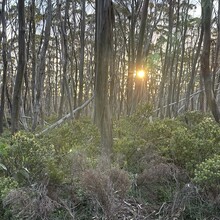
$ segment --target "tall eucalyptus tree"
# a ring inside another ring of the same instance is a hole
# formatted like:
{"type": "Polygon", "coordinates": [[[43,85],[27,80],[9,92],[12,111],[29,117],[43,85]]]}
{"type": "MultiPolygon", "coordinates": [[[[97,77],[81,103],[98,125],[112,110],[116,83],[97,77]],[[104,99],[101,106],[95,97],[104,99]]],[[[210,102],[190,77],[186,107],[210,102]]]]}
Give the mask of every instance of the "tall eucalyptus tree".
{"type": "Polygon", "coordinates": [[[95,60],[96,64],[95,69],[96,73],[95,92],[95,122],[100,130],[101,136],[101,143],[102,151],[103,155],[109,157],[111,153],[112,149],[112,122],[110,109],[109,104],[109,97],[108,90],[109,86],[108,81],[110,65],[111,61],[110,60],[112,48],[113,28],[113,22],[114,18],[113,5],[111,0],[96,0],[96,46],[95,50],[96,54],[95,60]]]}
{"type": "Polygon", "coordinates": [[[12,106],[12,112],[11,117],[12,125],[11,129],[13,133],[17,132],[19,128],[19,123],[20,103],[22,87],[22,84],[25,70],[26,58],[26,54],[25,35],[25,4],[23,0],[18,0],[18,12],[19,32],[19,37],[18,41],[19,51],[19,57],[17,71],[16,79],[14,87],[13,97],[12,106]]]}
{"type": "Polygon", "coordinates": [[[5,100],[6,89],[7,77],[7,68],[8,64],[7,57],[7,42],[6,25],[5,8],[6,0],[3,0],[2,2],[2,6],[0,14],[1,18],[2,28],[2,35],[0,39],[0,42],[2,42],[2,51],[3,69],[3,77],[2,81],[1,98],[0,115],[0,134],[3,133],[3,120],[4,116],[5,100]]]}
{"type": "Polygon", "coordinates": [[[215,99],[211,80],[210,57],[211,34],[211,21],[213,6],[213,1],[211,0],[202,0],[201,2],[202,10],[202,14],[203,20],[202,18],[203,23],[204,33],[203,48],[201,58],[201,74],[203,78],[204,82],[205,88],[206,97],[208,105],[215,119],[219,124],[220,120],[220,114],[217,103],[215,99]]]}
{"type": "Polygon", "coordinates": [[[35,80],[34,95],[35,95],[33,109],[34,107],[33,113],[32,130],[35,130],[38,123],[39,123],[40,115],[42,118],[42,105],[41,101],[43,92],[44,81],[45,77],[45,65],[46,61],[45,59],[48,46],[49,42],[51,25],[52,25],[52,1],[50,0],[48,0],[47,11],[47,16],[45,30],[44,39],[43,44],[40,51],[37,63],[37,68],[35,76],[35,80]]]}

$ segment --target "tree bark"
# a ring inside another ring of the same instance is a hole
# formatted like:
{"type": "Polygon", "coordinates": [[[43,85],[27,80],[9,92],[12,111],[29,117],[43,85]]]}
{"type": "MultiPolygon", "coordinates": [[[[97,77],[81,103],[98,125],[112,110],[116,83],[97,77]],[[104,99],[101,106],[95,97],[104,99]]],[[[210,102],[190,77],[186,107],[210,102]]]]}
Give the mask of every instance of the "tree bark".
{"type": "MultiPolygon", "coordinates": [[[[65,11],[65,16],[64,20],[62,19],[61,8],[61,4],[58,0],[57,2],[58,10],[58,14],[60,21],[60,26],[61,44],[62,63],[63,77],[63,81],[62,83],[63,91],[61,95],[62,96],[61,98],[64,102],[64,93],[66,90],[66,93],[69,105],[70,115],[72,111],[72,104],[70,92],[67,78],[68,62],[69,59],[68,54],[68,48],[67,29],[67,21],[69,6],[69,0],[66,0],[65,11]]],[[[63,108],[63,103],[61,102],[59,114],[59,118],[60,117],[62,116],[63,108]]]]}
{"type": "Polygon", "coordinates": [[[36,33],[35,16],[35,0],[32,0],[31,9],[30,8],[31,12],[30,22],[31,24],[31,51],[32,57],[31,61],[32,65],[32,77],[31,82],[32,100],[32,115],[33,113],[33,109],[35,98],[35,94],[34,96],[35,90],[35,84],[36,66],[36,46],[35,37],[36,33]]]}
{"type": "Polygon", "coordinates": [[[135,61],[135,44],[134,40],[135,30],[136,19],[135,10],[134,0],[132,0],[131,9],[131,15],[130,28],[129,37],[128,56],[128,70],[127,89],[127,115],[130,115],[132,111],[133,92],[134,77],[135,61]]]}
{"type": "Polygon", "coordinates": [[[108,82],[110,62],[111,52],[112,48],[113,28],[113,6],[111,0],[96,0],[96,52],[96,68],[95,97],[95,122],[100,130],[101,136],[101,142],[102,152],[103,156],[105,156],[110,159],[110,155],[112,151],[112,146],[113,142],[112,135],[112,122],[109,104],[108,91],[109,85],[108,87],[108,82]]]}
{"type": "Polygon", "coordinates": [[[220,114],[214,95],[212,85],[210,70],[210,54],[211,34],[211,24],[212,8],[212,4],[213,4],[212,0],[203,0],[201,1],[202,7],[202,12],[203,20],[202,18],[204,30],[204,35],[203,48],[201,58],[201,74],[203,78],[204,82],[205,88],[206,97],[208,105],[215,119],[219,124],[220,120],[220,114]]]}
{"type": "MultiPolygon", "coordinates": [[[[170,63],[171,63],[170,57],[172,46],[172,41],[173,25],[173,21],[174,5],[173,0],[170,0],[169,7],[169,19],[168,36],[165,55],[163,66],[162,69],[162,76],[160,84],[159,92],[158,96],[159,96],[158,107],[159,109],[158,114],[162,119],[164,116],[164,96],[165,84],[167,80],[168,71],[170,67],[170,63]]],[[[161,52],[162,54],[162,50],[161,48],[161,52]]]]}
{"type": "MultiPolygon", "coordinates": [[[[79,73],[79,87],[78,102],[79,107],[82,103],[83,99],[83,79],[84,69],[84,65],[85,43],[85,13],[86,15],[85,6],[85,0],[82,0],[81,3],[82,4],[81,9],[81,16],[80,33],[80,56],[79,73]]],[[[77,117],[79,117],[79,113],[80,113],[79,111],[77,117]]]]}
{"type": "Polygon", "coordinates": [[[48,10],[46,24],[45,29],[45,33],[43,45],[40,52],[39,57],[40,55],[39,60],[37,65],[37,69],[35,77],[35,90],[34,95],[35,93],[34,107],[34,111],[32,125],[32,130],[35,130],[38,123],[40,117],[40,113],[42,105],[41,101],[43,88],[45,75],[45,62],[46,53],[49,42],[50,32],[52,21],[52,5],[51,0],[48,0],[48,10]]]}
{"type": "Polygon", "coordinates": [[[7,75],[7,68],[8,64],[7,59],[7,42],[6,27],[5,10],[5,6],[6,0],[3,0],[2,5],[1,17],[2,27],[2,40],[1,38],[2,44],[2,50],[3,68],[3,76],[2,85],[1,98],[0,115],[0,134],[4,133],[3,132],[3,125],[4,113],[5,99],[7,75]]]}
{"type": "MultiPolygon", "coordinates": [[[[180,95],[181,91],[181,83],[183,75],[184,67],[185,48],[186,41],[186,37],[188,26],[188,17],[189,7],[187,7],[186,11],[184,11],[185,16],[183,21],[182,28],[183,35],[182,36],[181,56],[181,60],[180,67],[179,76],[177,85],[176,98],[176,103],[177,103],[175,112],[175,116],[179,115],[178,114],[179,106],[180,95]]],[[[189,0],[188,0],[187,4],[189,4],[189,0]]]]}
{"type": "MultiPolygon", "coordinates": [[[[140,26],[139,39],[137,49],[136,67],[136,72],[137,74],[138,70],[142,70],[143,68],[143,45],[145,33],[147,18],[148,10],[149,0],[144,0],[142,11],[141,23],[140,26]]],[[[136,105],[140,102],[141,96],[141,91],[142,87],[143,79],[138,79],[140,78],[136,77],[135,84],[135,93],[134,106],[136,109],[136,105]]]]}
{"type": "Polygon", "coordinates": [[[26,56],[25,36],[25,11],[24,0],[18,0],[18,10],[19,34],[18,46],[19,48],[19,54],[18,67],[14,89],[12,105],[12,113],[11,117],[12,121],[12,125],[11,129],[12,133],[14,133],[18,131],[19,114],[20,104],[20,100],[22,88],[23,79],[25,70],[26,56]]]}
{"type": "Polygon", "coordinates": [[[190,95],[193,88],[193,86],[196,74],[196,67],[200,53],[201,49],[201,47],[203,39],[204,29],[202,25],[201,30],[201,32],[200,33],[198,45],[197,47],[195,56],[193,62],[192,67],[190,80],[187,87],[186,98],[185,107],[185,111],[188,111],[189,109],[190,95]]]}

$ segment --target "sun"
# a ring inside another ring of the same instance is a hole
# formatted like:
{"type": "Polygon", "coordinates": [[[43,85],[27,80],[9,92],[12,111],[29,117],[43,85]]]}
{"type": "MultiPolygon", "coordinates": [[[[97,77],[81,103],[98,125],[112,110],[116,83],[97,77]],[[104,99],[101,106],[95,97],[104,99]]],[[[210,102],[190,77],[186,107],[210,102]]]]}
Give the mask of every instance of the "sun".
{"type": "Polygon", "coordinates": [[[145,73],[144,70],[138,70],[137,72],[137,76],[140,78],[144,78],[145,77],[145,73]]]}

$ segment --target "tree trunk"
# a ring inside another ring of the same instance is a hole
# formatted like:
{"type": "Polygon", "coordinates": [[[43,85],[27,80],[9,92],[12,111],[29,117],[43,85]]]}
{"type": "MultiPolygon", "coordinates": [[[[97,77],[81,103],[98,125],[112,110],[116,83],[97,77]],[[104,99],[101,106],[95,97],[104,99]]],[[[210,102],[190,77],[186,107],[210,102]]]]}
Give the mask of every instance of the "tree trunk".
{"type": "Polygon", "coordinates": [[[204,30],[204,35],[203,48],[201,58],[201,74],[203,78],[204,82],[205,88],[206,97],[208,105],[215,119],[219,124],[220,120],[220,113],[214,96],[211,79],[210,68],[210,54],[211,34],[211,26],[212,6],[212,0],[203,0],[201,1],[202,7],[202,12],[203,20],[202,18],[204,30]]]}
{"type": "Polygon", "coordinates": [[[193,90],[194,78],[195,80],[196,72],[196,67],[200,53],[201,49],[201,47],[203,39],[204,29],[202,25],[201,30],[201,31],[198,44],[196,51],[196,52],[193,62],[192,67],[190,80],[187,87],[186,98],[185,107],[185,111],[188,111],[189,109],[190,95],[193,90]]]}
{"type": "MultiPolygon", "coordinates": [[[[80,52],[80,56],[79,73],[79,88],[78,101],[78,105],[79,107],[82,103],[83,99],[83,80],[84,64],[85,42],[85,13],[86,15],[85,6],[85,0],[82,0],[81,3],[82,4],[81,9],[81,19],[80,30],[81,28],[80,35],[80,47],[81,45],[80,52]]],[[[80,112],[79,110],[77,117],[79,117],[80,112]]]]}
{"type": "Polygon", "coordinates": [[[129,35],[128,58],[128,70],[127,89],[127,114],[130,115],[132,111],[133,92],[134,75],[135,61],[135,45],[134,40],[135,30],[136,18],[135,11],[134,0],[132,0],[131,11],[130,32],[129,35]]]}
{"type": "Polygon", "coordinates": [[[51,0],[48,0],[48,10],[46,24],[45,29],[45,33],[43,45],[40,52],[39,59],[37,67],[37,69],[35,77],[35,90],[34,95],[35,93],[34,107],[34,111],[32,125],[32,130],[35,130],[37,125],[39,121],[42,104],[41,101],[43,89],[45,74],[45,62],[46,53],[49,42],[50,32],[52,21],[52,5],[51,0]]]}
{"type": "MultiPolygon", "coordinates": [[[[143,69],[143,49],[143,45],[145,33],[147,18],[148,10],[149,0],[144,0],[142,11],[141,23],[140,26],[139,39],[137,49],[136,67],[136,74],[138,71],[143,69]]],[[[135,93],[134,106],[136,109],[136,105],[140,102],[141,98],[141,91],[143,83],[143,79],[139,79],[136,75],[135,82],[135,93]]]]}
{"type": "MultiPolygon", "coordinates": [[[[187,7],[186,11],[184,11],[185,16],[183,21],[182,31],[183,33],[182,38],[181,55],[181,59],[179,75],[177,86],[176,99],[176,107],[175,116],[179,115],[178,114],[179,106],[180,95],[181,89],[181,83],[183,75],[184,67],[185,48],[186,41],[186,37],[188,26],[188,15],[189,7],[187,7]]],[[[189,5],[189,0],[188,1],[187,5],[188,3],[189,5]]]]}
{"type": "Polygon", "coordinates": [[[170,57],[172,46],[172,37],[173,23],[173,19],[174,7],[173,0],[170,0],[169,7],[169,19],[168,36],[166,48],[166,51],[163,65],[162,70],[162,76],[160,84],[159,92],[158,96],[159,96],[158,107],[159,109],[158,114],[162,119],[164,116],[164,92],[165,84],[167,80],[167,77],[168,71],[170,67],[170,61],[171,63],[170,57]]]}
{"type": "Polygon", "coordinates": [[[31,16],[30,20],[31,24],[31,48],[32,60],[31,58],[32,67],[31,71],[32,71],[31,87],[32,95],[32,115],[33,113],[33,109],[35,98],[35,94],[34,96],[35,90],[35,83],[36,67],[36,50],[35,37],[36,33],[35,18],[35,0],[32,0],[31,9],[31,16]]]}
{"type": "Polygon", "coordinates": [[[96,0],[96,69],[95,98],[95,122],[100,130],[101,135],[101,139],[102,155],[110,159],[110,155],[112,151],[112,145],[113,141],[112,136],[112,122],[109,104],[108,91],[108,82],[110,63],[111,52],[112,48],[113,28],[113,6],[111,0],[96,0]]]}
{"type": "Polygon", "coordinates": [[[14,87],[13,99],[12,104],[12,113],[11,117],[12,121],[12,128],[11,126],[12,133],[14,133],[19,130],[18,129],[20,103],[20,99],[21,95],[23,78],[25,70],[26,55],[25,38],[25,13],[24,0],[18,0],[18,10],[19,34],[18,46],[19,48],[19,55],[18,66],[15,84],[14,87]]]}
{"type": "Polygon", "coordinates": [[[5,99],[7,75],[7,68],[8,64],[7,59],[7,42],[6,27],[5,10],[5,6],[6,0],[3,0],[2,5],[1,17],[2,27],[2,50],[3,68],[3,76],[2,85],[1,98],[0,115],[0,134],[4,133],[3,132],[3,125],[4,113],[5,99]]]}
{"type": "Polygon", "coordinates": [[[213,71],[213,76],[214,80],[213,81],[215,85],[215,79],[217,76],[217,82],[214,88],[215,88],[214,92],[216,97],[217,95],[217,90],[219,86],[220,80],[220,72],[219,74],[220,66],[220,0],[218,0],[218,12],[217,29],[217,40],[215,54],[215,61],[213,71]],[[217,73],[218,71],[218,75],[217,73]]]}
{"type": "MultiPolygon", "coordinates": [[[[63,93],[60,95],[64,96],[64,92],[66,91],[66,94],[68,99],[70,114],[72,114],[72,103],[69,88],[67,77],[68,61],[68,48],[67,29],[67,21],[69,6],[69,0],[66,0],[65,11],[65,16],[64,20],[63,20],[61,12],[61,4],[58,0],[57,2],[58,10],[58,14],[60,21],[60,26],[61,44],[61,53],[62,59],[61,57],[62,62],[63,78],[63,83],[62,88],[63,86],[63,93]]],[[[63,116],[62,115],[62,111],[63,105],[60,105],[60,112],[59,117],[63,116]]],[[[61,98],[64,102],[64,97],[62,97],[61,98]]]]}

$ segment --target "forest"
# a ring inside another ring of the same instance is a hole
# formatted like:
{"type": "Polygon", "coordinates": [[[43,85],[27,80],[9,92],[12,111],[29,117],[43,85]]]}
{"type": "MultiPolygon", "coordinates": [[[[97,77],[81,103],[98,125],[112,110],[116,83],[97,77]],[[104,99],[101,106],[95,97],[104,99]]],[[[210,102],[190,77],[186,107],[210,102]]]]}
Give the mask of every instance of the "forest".
{"type": "Polygon", "coordinates": [[[0,220],[171,220],[220,220],[220,23],[220,0],[40,0],[0,0],[0,220]]]}

